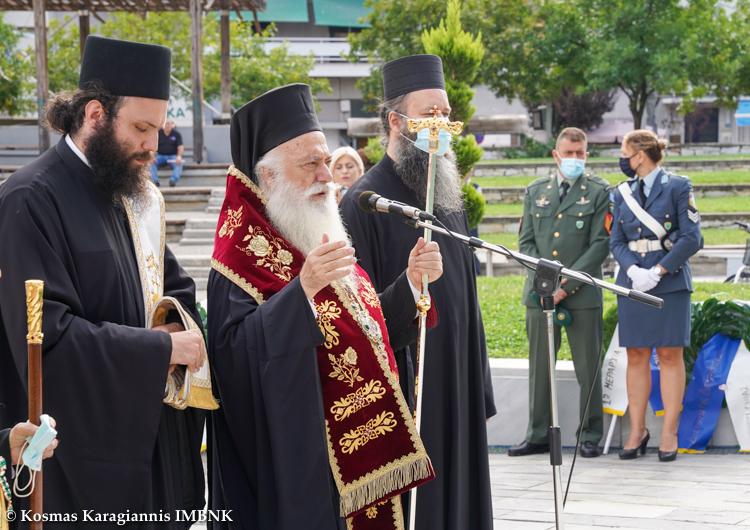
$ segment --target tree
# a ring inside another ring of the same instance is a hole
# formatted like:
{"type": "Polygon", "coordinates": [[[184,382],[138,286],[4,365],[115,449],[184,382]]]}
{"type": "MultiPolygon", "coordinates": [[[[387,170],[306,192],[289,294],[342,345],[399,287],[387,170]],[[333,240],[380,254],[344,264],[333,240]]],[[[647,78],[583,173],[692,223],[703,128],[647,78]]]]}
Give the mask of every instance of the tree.
{"type": "MultiPolygon", "coordinates": [[[[349,34],[350,50],[350,60],[358,61],[360,55],[366,55],[373,64],[369,77],[358,80],[357,85],[366,101],[370,101],[382,97],[383,92],[382,81],[382,64],[406,56],[424,53],[422,38],[423,31],[429,28],[436,27],[447,12],[445,3],[432,0],[365,0],[365,5],[370,11],[363,21],[372,26],[358,33],[349,34]]],[[[478,7],[486,0],[465,0],[463,4],[462,21],[466,27],[473,28],[478,27],[482,14],[478,7]]]]}
{"type": "Polygon", "coordinates": [[[32,110],[34,106],[32,101],[24,97],[25,88],[24,75],[28,68],[28,60],[17,48],[19,38],[16,28],[4,21],[4,14],[0,11],[0,112],[5,112],[11,115],[15,115],[32,110]]]}
{"type": "MultiPolygon", "coordinates": [[[[292,83],[304,83],[311,86],[313,94],[324,92],[330,93],[331,89],[328,78],[314,78],[309,75],[315,64],[313,54],[306,56],[291,54],[287,42],[268,51],[266,45],[277,29],[272,24],[259,35],[254,30],[251,24],[237,21],[231,23],[230,32],[232,99],[233,107],[238,108],[258,96],[276,87],[292,83]]],[[[220,51],[218,18],[213,15],[206,17],[204,46],[215,51],[211,53],[204,53],[204,92],[207,97],[220,97],[220,51]]]]}
{"type": "Polygon", "coordinates": [[[461,13],[461,7],[460,0],[448,0],[447,13],[445,18],[441,20],[438,27],[424,30],[421,39],[425,53],[439,56],[442,60],[448,98],[452,108],[451,116],[452,120],[467,123],[476,110],[472,102],[475,91],[471,88],[477,77],[478,71],[485,53],[485,49],[482,43],[482,35],[481,31],[474,37],[469,33],[463,30],[460,19],[461,13]]]}
{"type": "MultiPolygon", "coordinates": [[[[232,55],[231,64],[233,105],[237,108],[255,97],[277,86],[297,82],[310,84],[314,93],[331,90],[326,78],[310,78],[309,73],[314,66],[313,56],[300,56],[289,53],[288,46],[283,45],[266,52],[265,44],[276,29],[272,24],[262,35],[254,34],[249,25],[233,21],[230,31],[232,55]]],[[[110,14],[105,24],[94,27],[92,33],[108,37],[166,46],[172,48],[172,74],[187,86],[191,85],[190,17],[187,12],[154,12],[144,14],[116,12],[110,14]]],[[[50,91],[74,90],[77,86],[80,69],[79,30],[75,17],[66,16],[64,21],[51,20],[48,31],[50,91]]],[[[220,53],[218,16],[207,14],[203,23],[204,98],[220,97],[220,53]]],[[[184,90],[173,82],[170,89],[175,96],[185,96],[184,90]]],[[[34,70],[33,59],[25,68],[26,77],[31,77],[34,70]]]]}
{"type": "Polygon", "coordinates": [[[603,121],[603,115],[611,111],[614,107],[617,94],[617,90],[596,90],[579,95],[571,88],[562,88],[558,96],[552,103],[553,112],[552,129],[554,133],[568,127],[575,127],[585,130],[593,129],[601,125],[603,121]]]}

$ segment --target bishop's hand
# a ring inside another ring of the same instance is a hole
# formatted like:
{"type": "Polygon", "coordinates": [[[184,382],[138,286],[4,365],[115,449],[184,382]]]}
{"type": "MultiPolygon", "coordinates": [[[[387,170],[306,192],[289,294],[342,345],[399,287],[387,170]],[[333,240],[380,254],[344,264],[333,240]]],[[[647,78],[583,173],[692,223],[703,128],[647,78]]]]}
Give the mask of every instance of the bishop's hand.
{"type": "Polygon", "coordinates": [[[170,375],[177,365],[186,365],[189,370],[193,373],[198,372],[205,362],[203,335],[198,329],[193,330],[170,333],[172,344],[172,350],[169,373],[170,375]]]}
{"type": "Polygon", "coordinates": [[[346,246],[345,241],[338,241],[330,242],[328,234],[323,234],[321,243],[308,254],[300,273],[300,282],[308,300],[312,300],[317,293],[334,281],[346,277],[351,271],[351,266],[356,263],[356,258],[353,257],[354,249],[346,246]]]}
{"type": "Polygon", "coordinates": [[[409,256],[407,273],[412,284],[418,288],[421,286],[422,278],[423,273],[428,275],[428,282],[432,282],[438,279],[443,273],[442,259],[437,242],[433,242],[427,243],[424,238],[420,237],[416,245],[409,256]]]}

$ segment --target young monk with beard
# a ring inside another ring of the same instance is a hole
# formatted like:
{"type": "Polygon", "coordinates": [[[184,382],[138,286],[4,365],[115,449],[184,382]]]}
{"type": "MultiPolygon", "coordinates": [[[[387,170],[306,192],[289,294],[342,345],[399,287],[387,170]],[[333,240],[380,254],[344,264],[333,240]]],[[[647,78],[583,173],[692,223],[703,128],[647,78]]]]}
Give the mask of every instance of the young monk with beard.
{"type": "MultiPolygon", "coordinates": [[[[194,284],[168,249],[157,243],[147,266],[141,251],[147,248],[145,238],[136,237],[132,219],[156,208],[155,224],[159,227],[159,194],[149,182],[149,165],[157,145],[158,132],[166,118],[172,54],[168,48],[90,36],[86,43],[78,89],[71,94],[58,94],[47,106],[48,125],[64,135],[57,145],[11,176],[0,189],[0,404],[0,430],[28,418],[26,389],[27,367],[25,279],[44,280],[43,329],[44,410],[58,420],[59,439],[66,441],[44,465],[44,513],[68,514],[78,520],[67,523],[44,523],[52,528],[81,527],[86,509],[92,518],[102,514],[165,514],[171,519],[157,518],[139,524],[138,528],[185,528],[185,523],[175,522],[175,510],[201,509],[204,504],[204,476],[199,452],[205,414],[194,409],[178,410],[163,403],[168,374],[179,364],[196,372],[205,362],[201,331],[186,331],[172,313],[163,327],[145,329],[148,308],[157,294],[171,295],[198,324],[194,284]],[[152,282],[161,284],[152,292],[152,282]]],[[[16,510],[27,508],[22,501],[16,510]]]]}
{"type": "MultiPolygon", "coordinates": [[[[233,116],[231,128],[233,166],[229,169],[226,198],[220,215],[208,288],[209,357],[222,408],[212,413],[211,509],[231,508],[236,528],[271,530],[403,529],[403,518],[398,494],[432,478],[432,469],[399,386],[393,351],[416,339],[416,305],[422,273],[435,281],[443,271],[437,244],[418,240],[402,263],[402,274],[379,295],[358,265],[338,212],[329,164],[330,154],[316,116],[310,86],[297,84],[274,89],[247,104],[233,116]]],[[[427,319],[435,325],[435,309],[431,309],[427,319]]]]}
{"type": "MultiPolygon", "coordinates": [[[[439,310],[441,323],[427,336],[424,361],[424,379],[420,383],[423,400],[421,435],[435,467],[436,479],[420,489],[417,504],[417,530],[492,529],[492,509],[488,457],[486,420],[496,412],[481,312],[478,301],[473,256],[468,247],[448,236],[433,233],[433,240],[439,243],[444,260],[445,277],[430,287],[439,310]]],[[[395,60],[383,65],[384,100],[380,108],[382,133],[381,141],[386,149],[384,158],[352,186],[341,202],[341,211],[362,267],[370,276],[377,290],[391,283],[399,273],[397,266],[424,231],[410,229],[394,216],[366,213],[358,207],[358,198],[363,191],[371,191],[389,199],[425,210],[429,155],[426,144],[407,130],[407,119],[428,119],[437,105],[437,118],[450,118],[451,108],[446,91],[441,58],[434,55],[416,55],[395,60]]],[[[453,151],[449,148],[443,153],[438,151],[433,212],[448,229],[469,236],[469,227],[460,189],[460,179],[453,151]]],[[[413,402],[417,343],[396,352],[402,390],[413,402]]],[[[440,149],[448,146],[449,136],[439,142],[440,149]]]]}

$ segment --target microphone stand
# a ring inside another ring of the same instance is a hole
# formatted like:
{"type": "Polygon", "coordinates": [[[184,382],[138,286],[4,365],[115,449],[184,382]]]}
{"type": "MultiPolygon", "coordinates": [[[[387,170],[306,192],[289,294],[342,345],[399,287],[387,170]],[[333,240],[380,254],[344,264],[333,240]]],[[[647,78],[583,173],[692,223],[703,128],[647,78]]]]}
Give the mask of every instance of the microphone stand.
{"type": "Polygon", "coordinates": [[[611,284],[588,276],[576,271],[565,268],[558,262],[535,258],[490,244],[478,238],[465,236],[417,219],[405,219],[404,223],[415,228],[421,227],[457,239],[471,247],[485,249],[495,253],[510,257],[535,268],[535,274],[533,282],[534,289],[541,298],[543,311],[546,315],[547,323],[551,424],[549,437],[550,441],[550,463],[553,468],[553,478],[556,524],[556,530],[564,530],[564,516],[561,472],[562,458],[562,443],[558,415],[557,387],[555,371],[556,355],[554,345],[554,295],[560,287],[563,276],[605,289],[639,302],[659,308],[663,307],[664,303],[662,299],[634,290],[611,284]]]}

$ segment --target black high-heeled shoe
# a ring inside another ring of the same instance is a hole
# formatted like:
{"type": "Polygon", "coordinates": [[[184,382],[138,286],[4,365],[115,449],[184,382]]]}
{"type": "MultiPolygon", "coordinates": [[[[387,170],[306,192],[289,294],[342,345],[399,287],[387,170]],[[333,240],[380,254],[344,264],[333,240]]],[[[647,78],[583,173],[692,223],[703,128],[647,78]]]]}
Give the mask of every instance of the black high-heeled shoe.
{"type": "Polygon", "coordinates": [[[647,429],[647,434],[641,442],[639,446],[633,449],[624,449],[619,452],[619,459],[626,460],[635,459],[639,450],[640,450],[641,455],[645,455],[648,441],[650,440],[650,434],[647,429]]]}
{"type": "Polygon", "coordinates": [[[677,450],[673,451],[665,451],[659,450],[658,453],[658,457],[660,462],[668,462],[676,460],[677,453],[678,451],[677,450]]]}

